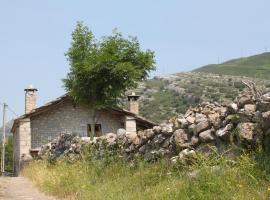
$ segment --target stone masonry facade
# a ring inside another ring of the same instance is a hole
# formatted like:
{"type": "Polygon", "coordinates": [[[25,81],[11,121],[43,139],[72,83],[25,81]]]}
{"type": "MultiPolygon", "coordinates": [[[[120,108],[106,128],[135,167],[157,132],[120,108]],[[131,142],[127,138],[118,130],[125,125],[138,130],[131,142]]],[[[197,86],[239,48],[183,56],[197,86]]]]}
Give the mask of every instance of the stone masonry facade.
{"type": "MultiPolygon", "coordinates": [[[[58,105],[56,109],[51,109],[39,115],[31,117],[31,148],[34,149],[38,148],[43,145],[58,137],[60,133],[73,133],[79,136],[83,137],[87,137],[87,130],[92,121],[91,117],[92,113],[92,110],[80,105],[75,105],[71,100],[67,100],[58,105]]],[[[96,119],[96,124],[100,124],[101,128],[102,134],[110,133],[114,133],[120,128],[124,128],[125,124],[125,116],[117,114],[110,111],[104,111],[98,113],[96,119]]]]}

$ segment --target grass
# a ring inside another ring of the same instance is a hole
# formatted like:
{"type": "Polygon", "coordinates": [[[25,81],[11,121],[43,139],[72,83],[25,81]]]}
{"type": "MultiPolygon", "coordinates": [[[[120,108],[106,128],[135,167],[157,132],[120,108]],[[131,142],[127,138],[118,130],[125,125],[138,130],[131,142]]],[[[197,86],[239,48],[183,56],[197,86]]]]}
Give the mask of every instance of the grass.
{"type": "Polygon", "coordinates": [[[235,59],[219,64],[213,64],[201,67],[193,71],[198,72],[202,72],[211,73],[222,74],[240,76],[245,76],[249,77],[265,79],[269,79],[270,77],[270,53],[265,53],[257,55],[256,55],[244,58],[235,59]]]}
{"type": "Polygon", "coordinates": [[[162,160],[156,163],[146,163],[140,160],[130,163],[117,159],[108,158],[104,160],[86,159],[81,159],[71,163],[69,160],[64,160],[51,164],[43,160],[34,161],[23,172],[24,176],[29,177],[42,190],[46,193],[65,199],[84,199],[105,200],[109,199],[124,200],[135,200],[139,199],[146,200],[162,199],[200,200],[211,200],[236,199],[243,200],[252,199],[256,200],[269,199],[270,195],[270,160],[268,155],[260,153],[249,155],[244,155],[240,157],[235,161],[229,161],[220,156],[216,156],[206,159],[202,156],[198,156],[194,159],[192,165],[188,165],[180,163],[173,165],[166,160],[162,160]]]}

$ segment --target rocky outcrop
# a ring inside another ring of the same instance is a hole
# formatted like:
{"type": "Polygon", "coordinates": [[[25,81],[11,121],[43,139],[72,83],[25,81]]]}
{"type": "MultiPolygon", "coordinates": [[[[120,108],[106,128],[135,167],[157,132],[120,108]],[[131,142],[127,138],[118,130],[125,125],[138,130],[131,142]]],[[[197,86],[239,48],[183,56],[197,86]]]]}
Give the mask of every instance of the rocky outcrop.
{"type": "Polygon", "coordinates": [[[184,114],[180,114],[176,117],[172,118],[168,122],[143,131],[138,131],[138,133],[129,134],[123,129],[119,129],[116,133],[112,133],[96,138],[92,141],[86,141],[81,138],[62,135],[55,141],[50,144],[44,152],[50,152],[50,155],[61,155],[67,153],[80,153],[82,144],[88,143],[98,156],[102,156],[106,153],[116,153],[128,160],[137,157],[141,157],[147,161],[154,161],[162,157],[170,158],[172,161],[196,154],[196,152],[208,153],[212,151],[223,153],[228,151],[231,147],[236,145],[244,149],[252,149],[260,145],[270,137],[270,127],[269,123],[270,119],[270,94],[265,94],[258,99],[251,94],[246,95],[240,96],[235,102],[229,105],[221,105],[217,103],[203,103],[195,107],[191,108],[184,114]]]}

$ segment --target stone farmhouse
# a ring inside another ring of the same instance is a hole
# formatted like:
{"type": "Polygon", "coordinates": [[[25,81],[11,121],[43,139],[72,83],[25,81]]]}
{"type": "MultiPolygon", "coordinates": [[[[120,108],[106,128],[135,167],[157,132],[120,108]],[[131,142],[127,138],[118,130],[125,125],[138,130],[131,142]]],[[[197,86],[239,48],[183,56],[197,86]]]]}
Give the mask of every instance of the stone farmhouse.
{"type": "MultiPolygon", "coordinates": [[[[91,117],[92,110],[84,105],[76,104],[69,95],[64,95],[40,107],[36,108],[37,94],[37,89],[30,86],[25,91],[25,114],[16,119],[15,120],[12,128],[14,149],[13,160],[14,175],[17,176],[22,168],[24,160],[35,154],[40,150],[41,146],[48,143],[59,136],[60,133],[72,133],[82,137],[90,137],[92,120],[91,117]]],[[[139,101],[138,103],[139,96],[132,93],[133,94],[128,96],[129,110],[122,109],[117,107],[98,111],[95,126],[95,137],[109,133],[116,133],[118,129],[122,128],[126,129],[126,133],[135,133],[139,130],[151,128],[156,124],[139,116],[139,101]]]]}

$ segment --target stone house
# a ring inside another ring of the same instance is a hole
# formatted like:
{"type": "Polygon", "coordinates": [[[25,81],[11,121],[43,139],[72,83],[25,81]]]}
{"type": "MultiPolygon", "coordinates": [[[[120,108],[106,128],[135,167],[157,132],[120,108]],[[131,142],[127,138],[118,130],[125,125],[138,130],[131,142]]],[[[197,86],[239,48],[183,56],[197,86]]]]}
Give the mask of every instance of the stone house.
{"type": "Polygon", "coordinates": [[[14,149],[13,158],[13,167],[15,176],[19,175],[20,170],[24,161],[39,150],[41,146],[48,143],[59,136],[60,133],[72,133],[82,137],[89,137],[91,133],[91,127],[95,127],[95,137],[109,133],[116,133],[118,129],[122,128],[126,129],[127,134],[130,133],[135,133],[139,130],[151,128],[156,124],[139,116],[139,104],[138,102],[139,96],[134,94],[128,96],[129,110],[116,107],[115,108],[105,109],[98,111],[95,126],[91,125],[92,120],[91,116],[92,110],[84,105],[76,104],[70,96],[64,95],[40,107],[36,108],[37,93],[37,89],[29,86],[25,91],[25,114],[14,120],[14,123],[12,128],[14,149]]]}

